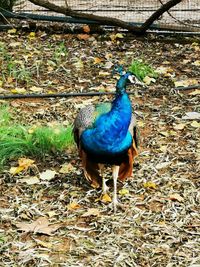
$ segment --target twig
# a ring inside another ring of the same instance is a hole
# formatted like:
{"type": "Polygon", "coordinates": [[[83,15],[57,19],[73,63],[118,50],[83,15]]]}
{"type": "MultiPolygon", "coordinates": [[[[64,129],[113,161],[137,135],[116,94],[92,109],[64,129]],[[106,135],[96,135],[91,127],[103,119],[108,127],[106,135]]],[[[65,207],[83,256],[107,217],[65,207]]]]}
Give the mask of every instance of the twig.
{"type": "MultiPolygon", "coordinates": [[[[61,98],[76,97],[80,97],[85,96],[85,97],[89,96],[93,96],[110,95],[115,95],[115,92],[91,92],[87,93],[67,93],[49,94],[24,94],[6,95],[0,95],[0,100],[13,99],[19,99],[36,98],[61,98]]],[[[128,94],[135,94],[135,92],[128,92],[128,94]]]]}
{"type": "Polygon", "coordinates": [[[185,90],[189,90],[198,89],[200,88],[200,83],[199,85],[195,85],[184,87],[176,87],[173,89],[183,91],[185,90]]]}

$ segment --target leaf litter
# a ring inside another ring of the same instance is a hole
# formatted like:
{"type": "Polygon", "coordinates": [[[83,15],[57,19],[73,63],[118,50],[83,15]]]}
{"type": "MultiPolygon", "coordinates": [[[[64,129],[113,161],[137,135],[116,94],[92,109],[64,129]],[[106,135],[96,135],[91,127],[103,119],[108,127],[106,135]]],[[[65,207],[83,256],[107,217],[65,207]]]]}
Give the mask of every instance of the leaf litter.
{"type": "MultiPolygon", "coordinates": [[[[9,172],[10,168],[17,165],[17,161],[8,163],[9,167],[1,172],[0,187],[0,252],[0,266],[106,266],[133,266],[156,267],[177,266],[186,267],[198,265],[200,261],[200,237],[199,233],[200,221],[200,211],[199,176],[200,170],[199,93],[176,91],[172,90],[176,81],[187,84],[199,82],[199,42],[182,44],[157,42],[146,40],[126,39],[126,35],[108,34],[104,36],[91,35],[89,28],[85,28],[85,35],[48,35],[41,32],[26,34],[14,31],[2,36],[1,47],[9,47],[7,54],[11,53],[16,60],[22,60],[29,73],[22,77],[24,70],[20,69],[20,75],[5,79],[1,81],[2,92],[8,94],[17,88],[30,92],[80,92],[105,90],[114,88],[116,81],[109,70],[116,63],[122,62],[127,69],[134,58],[139,58],[151,65],[157,72],[159,76],[144,89],[139,87],[127,89],[137,91],[131,98],[140,125],[141,137],[140,154],[135,163],[133,177],[122,184],[118,182],[119,200],[124,206],[123,211],[119,208],[115,216],[109,209],[112,187],[105,202],[94,200],[100,199],[101,194],[100,190],[89,186],[83,177],[76,149],[46,157],[40,163],[36,158],[34,164],[37,168],[26,165],[15,175],[9,172]],[[42,172],[46,176],[45,180],[39,179],[42,172]],[[50,170],[50,174],[44,172],[50,170]]],[[[79,108],[87,104],[111,100],[110,95],[91,98],[49,99],[16,100],[9,102],[17,119],[28,125],[44,124],[57,122],[72,123],[79,108]]],[[[112,175],[108,172],[108,178],[112,175]]]]}

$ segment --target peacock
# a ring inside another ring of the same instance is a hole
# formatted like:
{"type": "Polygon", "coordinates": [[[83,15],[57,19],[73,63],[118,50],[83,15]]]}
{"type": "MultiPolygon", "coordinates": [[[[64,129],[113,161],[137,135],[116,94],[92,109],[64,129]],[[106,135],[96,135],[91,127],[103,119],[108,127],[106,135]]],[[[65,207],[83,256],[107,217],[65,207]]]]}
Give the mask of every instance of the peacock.
{"type": "Polygon", "coordinates": [[[111,103],[102,103],[95,105],[88,105],[80,110],[75,119],[73,129],[74,139],[77,145],[82,162],[85,178],[90,182],[93,187],[98,188],[102,183],[102,194],[106,194],[108,187],[106,183],[106,178],[104,174],[104,167],[107,165],[112,167],[113,188],[113,194],[112,205],[115,213],[119,203],[117,196],[117,180],[118,178],[123,181],[132,175],[133,165],[134,158],[138,155],[138,132],[135,115],[133,114],[131,102],[126,91],[126,86],[129,81],[136,84],[140,83],[134,75],[130,72],[123,72],[117,82],[116,87],[116,91],[114,99],[111,103]]]}

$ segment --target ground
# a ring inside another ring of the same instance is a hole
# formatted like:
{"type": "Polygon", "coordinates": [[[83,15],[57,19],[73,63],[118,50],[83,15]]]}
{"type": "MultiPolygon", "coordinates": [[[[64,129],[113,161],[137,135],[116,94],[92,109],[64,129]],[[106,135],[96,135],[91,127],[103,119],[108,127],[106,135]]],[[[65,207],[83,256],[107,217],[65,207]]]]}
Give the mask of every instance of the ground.
{"type": "MultiPolygon", "coordinates": [[[[2,77],[1,93],[65,92],[114,91],[116,80],[112,73],[113,64],[123,64],[126,69],[134,59],[141,59],[160,72],[159,77],[144,88],[140,87],[127,89],[135,93],[130,96],[140,129],[140,144],[139,155],[135,162],[133,176],[124,183],[119,183],[119,198],[124,207],[115,214],[108,207],[109,202],[104,203],[99,200],[101,192],[91,187],[84,179],[76,147],[61,154],[41,160],[34,158],[36,165],[13,176],[10,172],[10,166],[17,166],[17,159],[7,163],[0,175],[0,266],[108,266],[187,267],[200,263],[200,237],[199,233],[200,221],[199,206],[200,202],[199,185],[200,148],[199,144],[199,119],[192,118],[190,113],[188,120],[183,117],[189,112],[200,112],[198,90],[177,91],[173,90],[177,81],[181,84],[197,84],[199,80],[199,57],[200,51],[199,40],[194,41],[186,38],[181,43],[179,39],[172,40],[168,37],[157,39],[152,36],[139,39],[129,36],[120,37],[110,33],[102,35],[48,35],[43,32],[35,33],[0,33],[1,44],[16,63],[21,72],[12,77],[2,77]],[[46,170],[57,171],[56,176],[49,181],[38,179],[34,184],[27,184],[26,180],[39,175],[46,170]],[[39,222],[37,226],[26,232],[27,224],[39,222]],[[63,163],[65,168],[61,170],[63,163]]],[[[9,104],[10,110],[21,123],[33,125],[60,122],[64,124],[72,123],[80,107],[87,104],[111,100],[111,96],[81,97],[55,99],[39,99],[0,101],[9,104]]]]}

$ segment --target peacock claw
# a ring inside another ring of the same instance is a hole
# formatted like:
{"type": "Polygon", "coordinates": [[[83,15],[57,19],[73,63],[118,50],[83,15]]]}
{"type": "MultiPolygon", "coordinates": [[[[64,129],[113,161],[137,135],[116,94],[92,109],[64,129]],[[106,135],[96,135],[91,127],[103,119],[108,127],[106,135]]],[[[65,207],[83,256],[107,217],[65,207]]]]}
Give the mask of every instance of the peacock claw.
{"type": "Polygon", "coordinates": [[[118,206],[119,208],[124,209],[124,205],[122,204],[117,200],[113,200],[112,203],[111,203],[107,206],[112,210],[113,210],[115,214],[117,211],[118,206]]]}

